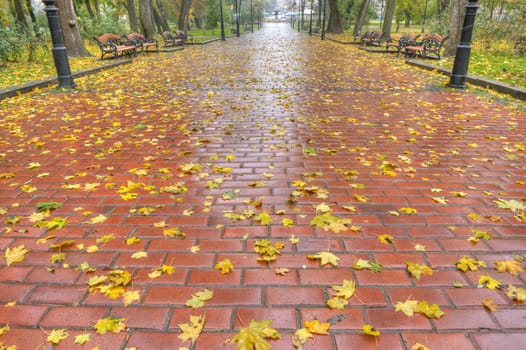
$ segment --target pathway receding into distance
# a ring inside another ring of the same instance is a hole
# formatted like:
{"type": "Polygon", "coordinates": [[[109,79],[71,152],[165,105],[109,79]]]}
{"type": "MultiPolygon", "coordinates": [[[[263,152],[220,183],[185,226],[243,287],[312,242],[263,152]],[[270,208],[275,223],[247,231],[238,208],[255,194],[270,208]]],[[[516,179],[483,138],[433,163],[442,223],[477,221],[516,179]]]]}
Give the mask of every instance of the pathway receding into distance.
{"type": "Polygon", "coordinates": [[[490,94],[447,90],[441,77],[404,66],[401,58],[371,53],[295,32],[287,23],[267,23],[252,34],[169,53],[139,55],[132,64],[76,80],[79,89],[69,92],[43,90],[0,102],[0,344],[21,349],[181,349],[237,349],[230,340],[252,321],[270,320],[282,338],[268,341],[275,350],[293,349],[292,335],[312,320],[330,324],[327,335],[316,334],[303,345],[303,349],[414,349],[417,342],[432,350],[526,349],[526,314],[525,299],[526,213],[526,113],[508,103],[491,101],[490,94]],[[204,327],[195,344],[182,341],[180,325],[190,323],[190,316],[205,316],[204,327]],[[46,339],[58,329],[66,338],[54,345],[46,339]],[[378,337],[362,333],[366,324],[381,332],[378,337]],[[338,286],[348,291],[337,296],[338,286]]]}

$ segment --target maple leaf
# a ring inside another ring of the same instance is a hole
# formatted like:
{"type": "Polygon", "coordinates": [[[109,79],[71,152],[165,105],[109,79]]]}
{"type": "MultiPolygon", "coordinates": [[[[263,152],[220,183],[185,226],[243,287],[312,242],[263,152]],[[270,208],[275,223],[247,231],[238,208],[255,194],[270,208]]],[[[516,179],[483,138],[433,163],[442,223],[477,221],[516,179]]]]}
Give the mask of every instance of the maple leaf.
{"type": "Polygon", "coordinates": [[[426,252],[424,251],[426,251],[426,247],[423,245],[419,244],[415,244],[415,246],[414,247],[416,251],[426,252]]]}
{"type": "Polygon", "coordinates": [[[50,202],[41,202],[37,203],[36,208],[38,212],[45,212],[54,210],[58,209],[62,207],[62,205],[63,204],[52,201],[48,201],[50,202]]]}
{"type": "Polygon", "coordinates": [[[316,212],[323,213],[332,212],[332,208],[328,205],[324,203],[321,203],[321,204],[314,206],[316,212]]]}
{"type": "Polygon", "coordinates": [[[517,200],[511,200],[497,199],[497,200],[493,202],[496,203],[498,207],[502,209],[506,209],[510,210],[515,213],[519,211],[523,211],[526,210],[526,206],[521,201],[517,200]]]}
{"type": "Polygon", "coordinates": [[[74,245],[76,241],[72,240],[65,240],[63,241],[57,242],[49,245],[49,248],[54,249],[62,249],[70,247],[74,245]]]}
{"type": "Polygon", "coordinates": [[[21,262],[25,259],[25,255],[29,253],[29,249],[28,251],[24,246],[25,245],[20,245],[12,249],[11,248],[7,248],[5,252],[5,255],[7,266],[10,266],[11,264],[21,262]]]}
{"type": "Polygon", "coordinates": [[[415,343],[415,344],[411,346],[410,350],[430,350],[430,349],[423,345],[419,343],[415,343]]]}
{"type": "Polygon", "coordinates": [[[179,170],[185,174],[191,174],[196,173],[202,170],[202,165],[201,165],[197,163],[186,163],[179,166],[179,170]]]}
{"type": "Polygon", "coordinates": [[[10,225],[15,225],[20,222],[20,217],[16,216],[13,216],[6,218],[4,221],[5,224],[10,225]]]}
{"type": "Polygon", "coordinates": [[[403,208],[399,208],[398,212],[408,215],[413,215],[418,213],[418,211],[416,209],[408,207],[401,207],[403,208]]]}
{"type": "Polygon", "coordinates": [[[495,303],[493,299],[489,298],[485,298],[482,302],[483,306],[489,310],[490,311],[494,312],[498,310],[498,306],[495,303]]]}
{"type": "Polygon", "coordinates": [[[500,286],[500,281],[497,280],[489,276],[480,276],[478,281],[479,285],[481,285],[485,286],[489,289],[493,290],[499,288],[500,286]]]}
{"type": "Polygon", "coordinates": [[[498,272],[508,272],[514,276],[518,276],[520,272],[524,272],[524,269],[521,267],[519,262],[515,260],[496,260],[498,261],[494,261],[494,263],[498,272]]]}
{"type": "Polygon", "coordinates": [[[47,342],[51,342],[53,344],[59,344],[62,340],[66,339],[69,335],[66,329],[52,329],[50,333],[47,338],[47,342]]]}
{"type": "Polygon", "coordinates": [[[185,305],[188,307],[195,308],[199,308],[203,306],[204,306],[204,302],[210,300],[213,296],[213,292],[205,288],[204,290],[196,293],[197,294],[192,295],[192,298],[186,301],[185,305]]]}
{"type": "Polygon", "coordinates": [[[233,269],[234,268],[230,260],[231,259],[225,259],[220,261],[215,264],[214,269],[219,270],[220,270],[222,275],[230,273],[233,269]]]}
{"type": "Polygon", "coordinates": [[[59,229],[63,228],[66,224],[67,222],[67,218],[63,218],[57,217],[55,218],[54,218],[49,221],[42,221],[35,224],[36,227],[45,228],[52,230],[53,229],[59,229]]]}
{"type": "Polygon", "coordinates": [[[506,289],[506,294],[510,299],[520,301],[526,301],[526,289],[516,287],[510,284],[509,283],[507,290],[506,289]]]}
{"type": "Polygon", "coordinates": [[[380,331],[375,329],[375,328],[370,325],[366,324],[362,327],[362,332],[365,334],[370,335],[376,337],[380,336],[380,331]]]}
{"type": "Polygon", "coordinates": [[[428,317],[429,318],[435,318],[439,319],[440,318],[445,314],[440,308],[437,304],[433,304],[429,305],[426,301],[420,301],[417,306],[418,312],[422,313],[428,317]]]}
{"type": "Polygon", "coordinates": [[[309,332],[307,328],[303,328],[296,330],[292,337],[292,343],[294,347],[300,350],[303,348],[303,344],[305,344],[309,338],[313,338],[313,334],[309,332]]]}
{"type": "Polygon", "coordinates": [[[367,260],[361,259],[359,259],[353,263],[353,268],[357,270],[367,269],[374,272],[378,272],[382,270],[382,266],[378,263],[367,260]]]}
{"type": "Polygon", "coordinates": [[[192,316],[191,314],[190,318],[189,323],[183,324],[178,324],[179,328],[184,332],[178,336],[178,337],[184,341],[192,340],[190,341],[193,343],[196,341],[203,329],[205,320],[205,315],[199,316],[192,316]]]}
{"type": "Polygon", "coordinates": [[[176,237],[185,238],[186,236],[187,235],[178,228],[169,228],[163,230],[163,235],[169,237],[176,237]]]}
{"type": "Polygon", "coordinates": [[[394,237],[391,235],[387,234],[383,234],[378,236],[378,240],[382,243],[387,244],[393,244],[394,240],[394,237]]]}
{"type": "Polygon", "coordinates": [[[305,327],[310,333],[315,334],[321,334],[319,335],[329,334],[328,331],[331,325],[330,323],[323,323],[318,320],[314,319],[316,320],[310,321],[305,320],[304,323],[305,327]]]}
{"type": "Polygon", "coordinates": [[[491,239],[491,235],[487,232],[482,230],[471,228],[470,229],[470,230],[474,235],[468,238],[468,241],[470,241],[474,243],[479,243],[477,242],[481,239],[489,240],[491,239]]]}
{"type": "Polygon", "coordinates": [[[126,329],[125,318],[108,317],[103,319],[99,319],[93,327],[98,334],[102,335],[108,332],[118,333],[126,329]]]}
{"type": "Polygon", "coordinates": [[[327,306],[331,309],[344,309],[347,304],[348,306],[348,302],[347,299],[339,297],[333,297],[327,300],[327,306]]]}
{"type": "Polygon", "coordinates": [[[460,270],[464,272],[465,272],[469,269],[471,271],[477,271],[478,267],[486,267],[486,266],[485,262],[469,258],[465,255],[455,263],[455,266],[460,270]]]}
{"type": "Polygon", "coordinates": [[[277,242],[273,244],[271,241],[264,239],[260,240],[257,240],[255,243],[254,251],[260,255],[257,261],[264,261],[268,262],[273,261],[277,259],[277,255],[280,255],[280,250],[286,245],[281,242],[277,242]]]}
{"type": "Polygon", "coordinates": [[[124,241],[126,245],[130,245],[135,244],[140,242],[140,239],[135,236],[131,236],[131,237],[126,238],[124,241]]]}
{"type": "Polygon", "coordinates": [[[307,256],[309,259],[320,260],[320,266],[323,266],[327,264],[330,264],[334,266],[338,266],[338,260],[341,259],[332,253],[328,252],[319,252],[315,254],[311,254],[307,256]]]}
{"type": "Polygon", "coordinates": [[[268,225],[272,224],[272,219],[268,213],[269,212],[263,211],[254,217],[254,220],[260,222],[260,224],[264,225],[268,225]]]}
{"type": "Polygon", "coordinates": [[[289,242],[292,244],[296,244],[300,242],[300,239],[294,235],[291,235],[289,239],[289,242]]]}
{"type": "Polygon", "coordinates": [[[126,291],[123,296],[123,300],[124,306],[127,306],[135,301],[141,300],[140,299],[140,291],[126,291]]]}
{"type": "Polygon", "coordinates": [[[432,197],[433,201],[437,202],[437,203],[446,205],[448,204],[448,200],[443,197],[432,197]]]}
{"type": "Polygon", "coordinates": [[[344,279],[342,284],[341,286],[335,285],[334,284],[331,288],[336,292],[335,296],[347,299],[351,298],[354,293],[356,289],[356,285],[354,280],[348,280],[344,279]]]}
{"type": "Polygon", "coordinates": [[[275,273],[282,276],[286,275],[286,274],[291,271],[287,268],[278,268],[274,269],[275,273]]]}
{"type": "Polygon", "coordinates": [[[98,216],[94,217],[87,221],[87,223],[92,224],[96,224],[105,222],[107,219],[106,215],[100,214],[98,216]]]}
{"type": "Polygon", "coordinates": [[[358,201],[364,203],[365,203],[369,202],[369,198],[367,196],[359,195],[354,195],[354,198],[358,201]]]}
{"type": "Polygon", "coordinates": [[[115,238],[115,235],[113,234],[108,234],[101,237],[97,238],[96,242],[99,243],[106,243],[110,241],[115,238]]]}
{"type": "Polygon", "coordinates": [[[241,329],[230,341],[237,344],[237,350],[251,350],[255,349],[260,350],[269,350],[271,346],[266,339],[280,339],[280,334],[275,329],[271,328],[272,320],[263,320],[258,322],[251,319],[249,326],[241,329]]]}
{"type": "Polygon", "coordinates": [[[157,208],[149,207],[142,207],[138,209],[137,210],[137,214],[138,214],[142,216],[150,216],[156,209],[157,208]]]}
{"type": "Polygon", "coordinates": [[[86,252],[91,253],[95,253],[99,251],[99,247],[95,245],[92,245],[86,248],[86,252]]]}
{"type": "Polygon", "coordinates": [[[290,227],[294,225],[294,220],[293,220],[289,218],[283,218],[281,221],[282,226],[286,227],[290,227]]]}
{"type": "Polygon", "coordinates": [[[0,336],[1,336],[7,333],[10,329],[9,325],[7,325],[3,327],[0,327],[0,336]]]}
{"type": "Polygon", "coordinates": [[[408,272],[412,275],[411,276],[419,280],[422,274],[432,275],[433,271],[432,270],[429,266],[422,265],[415,263],[410,262],[406,262],[408,272]]]}
{"type": "Polygon", "coordinates": [[[140,251],[133,253],[131,256],[132,259],[139,259],[148,257],[148,256],[147,252],[143,251],[140,251]]]}
{"type": "Polygon", "coordinates": [[[91,335],[88,333],[83,333],[85,334],[80,334],[76,336],[75,337],[74,343],[82,345],[91,340],[91,335]]]}
{"type": "Polygon", "coordinates": [[[53,254],[49,259],[50,262],[53,263],[57,263],[65,260],[66,258],[66,254],[62,253],[55,253],[57,254],[53,254]]]}
{"type": "Polygon", "coordinates": [[[405,314],[410,317],[413,316],[414,312],[418,312],[418,301],[414,300],[409,300],[409,299],[404,302],[400,302],[399,300],[395,306],[395,311],[401,311],[405,314]]]}

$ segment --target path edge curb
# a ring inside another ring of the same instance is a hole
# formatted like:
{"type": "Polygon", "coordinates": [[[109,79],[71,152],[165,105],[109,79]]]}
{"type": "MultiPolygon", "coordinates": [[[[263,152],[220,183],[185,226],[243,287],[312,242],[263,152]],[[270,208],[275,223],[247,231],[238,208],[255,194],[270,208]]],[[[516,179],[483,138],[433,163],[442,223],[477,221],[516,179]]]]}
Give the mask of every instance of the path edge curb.
{"type": "MultiPolygon", "coordinates": [[[[489,89],[505,94],[509,95],[515,98],[522,100],[526,100],[526,89],[500,82],[490,79],[474,75],[468,74],[466,78],[467,82],[473,85],[489,89]]],[[[448,69],[423,62],[417,60],[409,59],[405,61],[406,64],[430,71],[435,71],[443,75],[450,76],[451,73],[448,69]]]]}
{"type": "MultiPolygon", "coordinates": [[[[45,79],[33,81],[8,87],[6,88],[0,89],[0,101],[7,98],[16,96],[19,94],[26,93],[34,90],[38,88],[43,88],[48,87],[57,83],[58,82],[57,77],[51,77],[45,79]]],[[[97,67],[79,71],[72,73],[73,78],[81,77],[95,73],[105,70],[117,67],[121,65],[133,63],[131,59],[127,59],[97,67]]]]}

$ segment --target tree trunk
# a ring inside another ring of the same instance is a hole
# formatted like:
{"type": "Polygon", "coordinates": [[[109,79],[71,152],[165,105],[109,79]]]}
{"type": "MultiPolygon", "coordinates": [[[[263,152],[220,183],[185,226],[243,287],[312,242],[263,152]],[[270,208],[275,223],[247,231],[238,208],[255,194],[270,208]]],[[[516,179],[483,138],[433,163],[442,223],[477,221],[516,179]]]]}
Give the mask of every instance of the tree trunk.
{"type": "Polygon", "coordinates": [[[138,32],[139,30],[139,26],[136,9],[134,0],[127,0],[127,6],[129,22],[131,32],[138,32]]]}
{"type": "Polygon", "coordinates": [[[396,0],[387,0],[383,22],[382,29],[383,34],[381,38],[381,41],[387,41],[390,39],[391,35],[392,21],[393,21],[394,13],[396,2],[396,0]]]}
{"type": "Polygon", "coordinates": [[[179,15],[178,24],[178,29],[179,29],[186,32],[189,28],[188,18],[192,0],[183,0],[182,3],[181,10],[179,15]]]}
{"type": "Polygon", "coordinates": [[[458,44],[460,40],[461,30],[463,24],[463,20],[465,11],[465,6],[468,2],[468,0],[453,0],[451,4],[450,15],[448,39],[445,44],[444,56],[451,56],[455,55],[458,44]]]}
{"type": "Polygon", "coordinates": [[[26,15],[24,7],[22,0],[14,0],[14,6],[16,21],[16,23],[25,28],[28,26],[27,19],[26,21],[26,15]]]}
{"type": "Polygon", "coordinates": [[[358,18],[354,28],[353,33],[354,36],[358,36],[361,34],[361,30],[365,22],[366,17],[367,15],[370,2],[370,0],[363,0],[360,10],[358,18]]]}
{"type": "Polygon", "coordinates": [[[166,31],[170,31],[170,29],[167,21],[165,15],[166,11],[162,2],[158,0],[156,0],[155,6],[153,7],[154,11],[154,15],[158,16],[158,19],[156,19],[156,23],[158,20],[158,26],[159,24],[162,29],[161,33],[162,32],[166,31]]]}
{"type": "Polygon", "coordinates": [[[405,14],[405,27],[408,28],[410,27],[411,19],[411,13],[408,11],[406,11],[405,14]]]}
{"type": "Polygon", "coordinates": [[[74,9],[72,0],[57,0],[59,23],[63,39],[67,54],[70,57],[88,57],[92,55],[85,49],[76,20],[76,15],[74,9]]]}
{"type": "Polygon", "coordinates": [[[96,19],[96,17],[95,13],[92,8],[90,2],[90,0],[85,0],[85,6],[90,18],[92,19],[96,19]]]}
{"type": "Polygon", "coordinates": [[[340,13],[338,4],[338,0],[328,0],[330,8],[330,15],[329,17],[327,31],[331,33],[336,34],[343,33],[344,29],[342,18],[340,13]]]}
{"type": "Polygon", "coordinates": [[[147,39],[151,39],[154,37],[155,33],[153,18],[152,4],[151,0],[139,0],[139,14],[142,30],[142,32],[147,39]]]}
{"type": "Polygon", "coordinates": [[[94,0],[95,11],[96,13],[97,18],[100,18],[101,16],[101,11],[100,7],[99,0],[94,0]]]}
{"type": "Polygon", "coordinates": [[[449,6],[450,0],[437,0],[437,10],[438,14],[441,14],[446,12],[449,6]]]}
{"type": "Polygon", "coordinates": [[[322,0],[318,0],[318,12],[317,25],[321,30],[322,22],[322,0]]]}

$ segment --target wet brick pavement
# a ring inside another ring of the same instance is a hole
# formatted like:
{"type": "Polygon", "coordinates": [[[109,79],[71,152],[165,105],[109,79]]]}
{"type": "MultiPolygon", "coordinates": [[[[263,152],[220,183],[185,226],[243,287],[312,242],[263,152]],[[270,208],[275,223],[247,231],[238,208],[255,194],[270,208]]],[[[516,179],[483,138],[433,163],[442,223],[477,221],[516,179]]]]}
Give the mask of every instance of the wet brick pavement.
{"type": "Polygon", "coordinates": [[[194,348],[201,350],[237,348],[227,341],[252,320],[272,320],[282,339],[270,341],[273,349],[293,349],[291,335],[308,320],[333,321],[328,335],[314,335],[303,349],[409,349],[418,342],[432,349],[526,349],[525,303],[509,298],[509,285],[524,289],[526,273],[497,272],[494,261],[521,262],[526,253],[524,204],[526,200],[526,113],[506,103],[492,102],[486,94],[443,89],[444,79],[403,65],[400,58],[387,57],[303,35],[284,24],[267,24],[258,32],[203,46],[190,46],[181,52],[153,54],[136,58],[133,64],[77,80],[78,90],[65,94],[46,89],[0,102],[0,250],[0,328],[9,324],[0,341],[21,349],[133,349],[177,349],[191,344],[180,340],[178,324],[187,323],[190,315],[206,315],[205,327],[194,348]],[[126,307],[116,287],[114,299],[87,287],[94,276],[106,276],[113,270],[128,271],[132,280],[123,290],[137,293],[126,307]],[[416,314],[409,318],[394,306],[409,299],[438,304],[445,315],[438,319],[416,314]],[[343,310],[329,309],[326,303],[344,279],[356,281],[356,291],[343,310]],[[271,264],[256,261],[255,242],[265,239],[285,245],[271,264]],[[118,333],[96,334],[93,327],[99,318],[124,317],[127,328],[118,333]],[[214,293],[201,309],[189,309],[184,303],[205,287],[214,293]],[[454,264],[464,256],[486,263],[476,271],[461,272],[454,264]],[[319,252],[331,252],[339,258],[337,268],[306,257],[319,252]],[[415,279],[406,270],[406,261],[428,266],[434,271],[415,279]],[[3,252],[20,247],[30,250],[21,260],[8,265],[3,252]],[[48,332],[65,328],[70,336],[55,346],[46,341],[48,332]],[[381,271],[359,270],[352,266],[361,258],[381,265],[381,271]],[[491,276],[502,284],[493,290],[479,285],[481,276],[491,276]],[[225,276],[213,266],[228,258],[235,268],[225,276]],[[382,332],[377,339],[361,332],[366,323],[382,332]],[[62,204],[48,213],[38,211],[39,202],[62,204]],[[74,344],[76,334],[92,335],[85,345],[74,344]],[[499,307],[492,313],[481,304],[488,297],[499,307]],[[160,277],[148,275],[163,265],[169,266],[160,277]],[[280,277],[273,269],[288,268],[289,272],[280,277]],[[393,236],[383,244],[378,238],[382,235],[393,236]],[[467,240],[478,235],[478,244],[467,240]]]}

